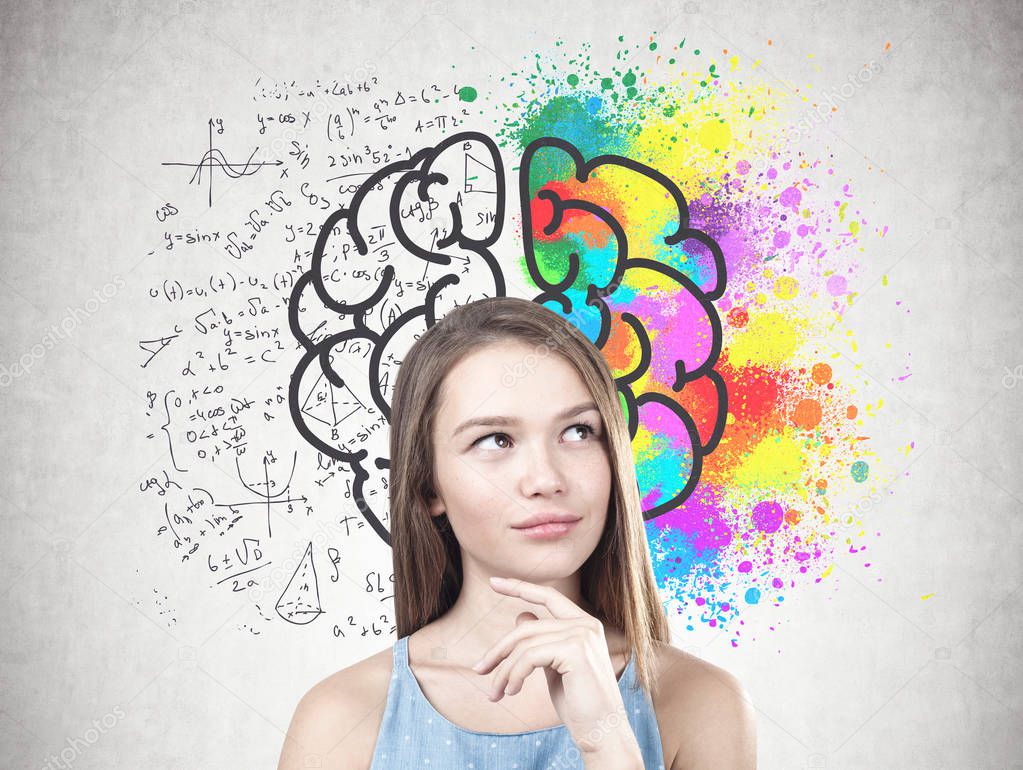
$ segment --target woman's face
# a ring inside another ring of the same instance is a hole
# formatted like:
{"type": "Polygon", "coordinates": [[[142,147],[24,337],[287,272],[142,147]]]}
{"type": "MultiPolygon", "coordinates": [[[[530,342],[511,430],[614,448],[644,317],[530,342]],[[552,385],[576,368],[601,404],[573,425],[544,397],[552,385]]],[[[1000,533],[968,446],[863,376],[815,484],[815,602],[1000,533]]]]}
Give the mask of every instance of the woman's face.
{"type": "Polygon", "coordinates": [[[446,375],[433,436],[436,462],[434,474],[436,496],[430,500],[430,515],[446,514],[461,548],[463,571],[523,578],[536,582],[575,574],[594,550],[604,528],[611,496],[611,469],[603,422],[587,388],[571,364],[556,354],[544,354],[523,343],[511,341],[492,344],[467,356],[446,375]],[[581,517],[565,534],[537,539],[516,528],[532,515],[551,512],[566,513],[581,517]],[[585,409],[568,415],[570,409],[588,405],[585,409]],[[465,422],[486,419],[478,425],[465,422]]]}

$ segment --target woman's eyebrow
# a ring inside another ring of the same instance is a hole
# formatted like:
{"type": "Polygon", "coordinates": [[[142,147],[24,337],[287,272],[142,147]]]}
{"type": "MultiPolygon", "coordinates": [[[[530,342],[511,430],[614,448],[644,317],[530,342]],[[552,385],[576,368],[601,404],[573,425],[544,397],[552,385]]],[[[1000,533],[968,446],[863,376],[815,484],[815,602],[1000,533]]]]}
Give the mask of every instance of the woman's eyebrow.
{"type": "MultiPolygon", "coordinates": [[[[452,434],[453,438],[466,429],[476,426],[495,425],[504,426],[518,424],[518,418],[499,416],[490,416],[488,417],[476,417],[465,421],[458,426],[452,434]]],[[[564,410],[553,417],[557,420],[565,419],[590,410],[598,410],[597,405],[591,401],[564,410]]]]}

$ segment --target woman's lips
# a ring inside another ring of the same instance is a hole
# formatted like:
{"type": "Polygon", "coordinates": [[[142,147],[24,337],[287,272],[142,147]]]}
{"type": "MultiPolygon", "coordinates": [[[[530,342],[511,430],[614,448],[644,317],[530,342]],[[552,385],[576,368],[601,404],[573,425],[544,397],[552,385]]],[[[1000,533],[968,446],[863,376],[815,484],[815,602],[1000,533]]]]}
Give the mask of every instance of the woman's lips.
{"type": "Polygon", "coordinates": [[[568,533],[579,523],[580,519],[567,522],[551,522],[530,527],[524,528],[513,528],[514,530],[523,534],[524,536],[535,539],[555,539],[563,536],[568,533]]]}

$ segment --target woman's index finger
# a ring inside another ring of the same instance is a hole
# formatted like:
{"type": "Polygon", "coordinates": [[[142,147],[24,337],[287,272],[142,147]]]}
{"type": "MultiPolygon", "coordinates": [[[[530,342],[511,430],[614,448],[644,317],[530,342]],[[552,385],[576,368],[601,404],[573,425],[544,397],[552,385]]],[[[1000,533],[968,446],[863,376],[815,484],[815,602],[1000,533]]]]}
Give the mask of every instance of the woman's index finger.
{"type": "Polygon", "coordinates": [[[583,617],[588,614],[574,602],[552,586],[541,585],[518,579],[491,577],[491,584],[495,589],[507,594],[517,596],[528,601],[545,606],[552,615],[557,618],[566,618],[583,617]]]}

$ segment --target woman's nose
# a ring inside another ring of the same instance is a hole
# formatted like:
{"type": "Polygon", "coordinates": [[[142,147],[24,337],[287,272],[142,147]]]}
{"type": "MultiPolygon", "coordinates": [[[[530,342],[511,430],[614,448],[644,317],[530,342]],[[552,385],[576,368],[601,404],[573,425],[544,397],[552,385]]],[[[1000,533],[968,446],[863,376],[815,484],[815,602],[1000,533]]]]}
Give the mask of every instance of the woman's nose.
{"type": "Polygon", "coordinates": [[[524,454],[526,458],[522,481],[523,491],[528,497],[539,493],[547,495],[565,491],[566,480],[564,470],[558,459],[556,450],[544,444],[531,446],[524,454]]]}

